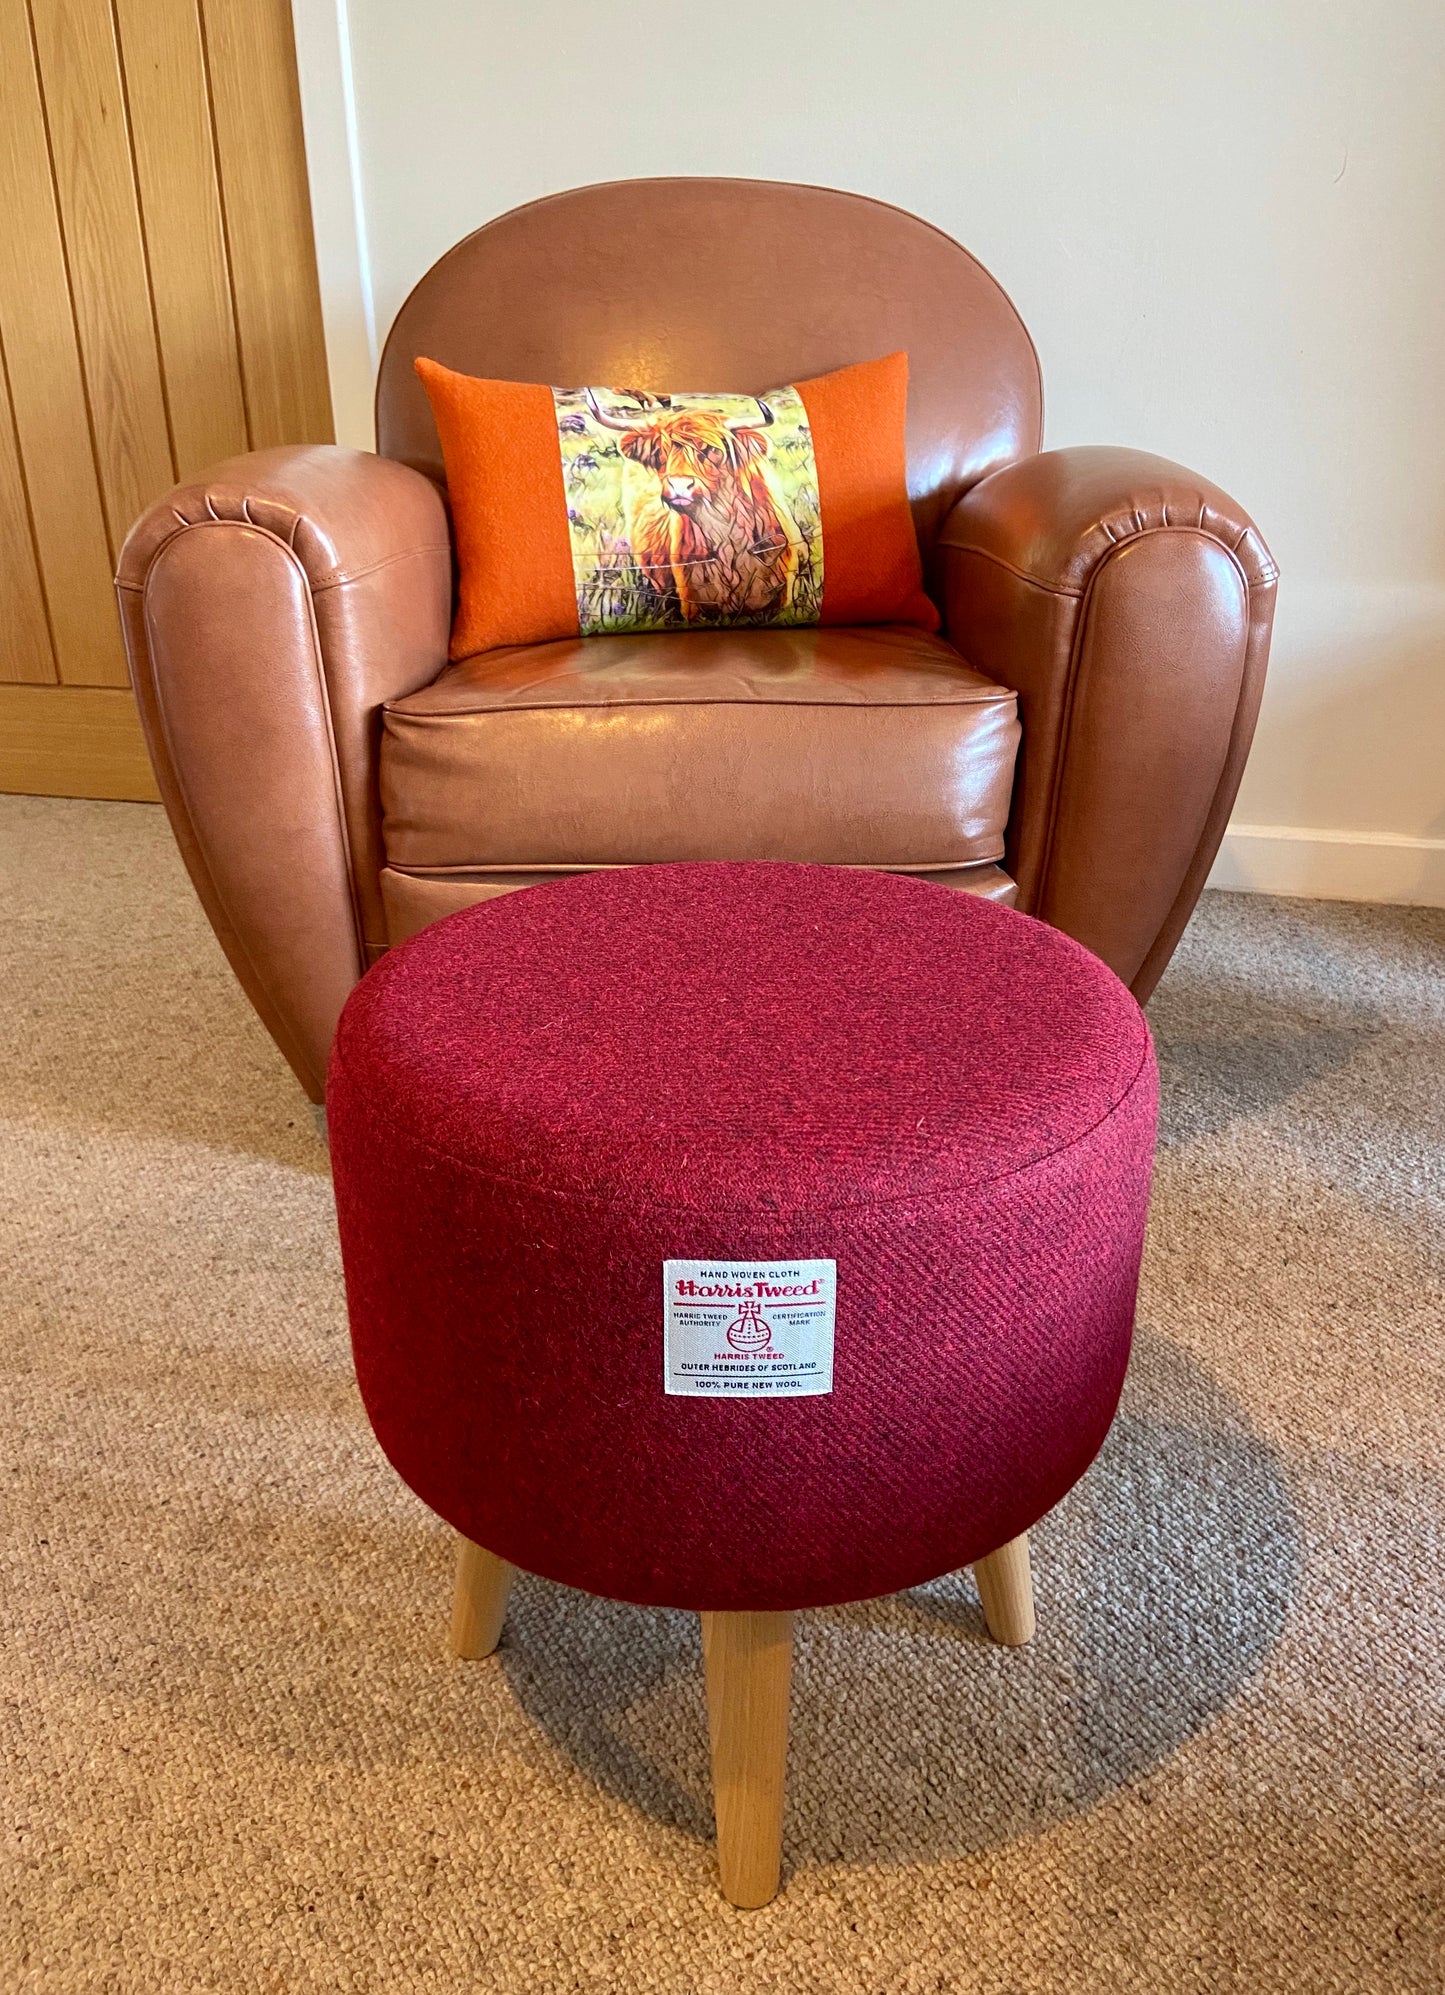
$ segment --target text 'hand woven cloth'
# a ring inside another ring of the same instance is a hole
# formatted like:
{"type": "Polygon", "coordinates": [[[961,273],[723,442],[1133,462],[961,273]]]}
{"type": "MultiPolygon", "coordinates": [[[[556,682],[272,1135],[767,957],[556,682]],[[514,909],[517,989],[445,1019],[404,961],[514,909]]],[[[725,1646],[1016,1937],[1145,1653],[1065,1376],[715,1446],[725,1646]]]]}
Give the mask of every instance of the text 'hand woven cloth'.
{"type": "Polygon", "coordinates": [[[467,1538],[517,1566],[606,1596],[706,1610],[783,1610],[890,1593],[975,1561],[1029,1529],[1077,1479],[1099,1448],[1117,1404],[1130,1344],[1156,1118],[1156,1073],[1143,1014],[1109,970],[1068,938],[1028,918],[920,881],[841,869],[764,863],[656,865],[544,884],[456,915],[386,956],[351,996],[337,1037],[327,1102],[358,1378],[377,1437],[409,1485],[467,1538]],[[694,1391],[701,1365],[722,1384],[694,1391]]]}

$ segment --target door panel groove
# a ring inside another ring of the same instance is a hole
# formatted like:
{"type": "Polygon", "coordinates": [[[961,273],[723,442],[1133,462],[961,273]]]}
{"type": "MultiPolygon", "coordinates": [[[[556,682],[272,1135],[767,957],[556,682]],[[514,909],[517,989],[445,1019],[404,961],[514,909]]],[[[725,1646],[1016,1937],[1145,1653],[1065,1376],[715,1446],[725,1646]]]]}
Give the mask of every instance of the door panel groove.
{"type": "Polygon", "coordinates": [[[10,226],[0,231],[0,338],[5,346],[18,449],[27,480],[39,562],[49,608],[59,678],[63,682],[124,686],[127,676],[112,604],[110,542],[101,502],[92,411],[79,350],[69,264],[58,210],[51,140],[27,0],[0,0],[0,194],[10,226]]]}
{"type": "Polygon", "coordinates": [[[80,345],[94,412],[102,499],[108,521],[113,560],[135,516],[174,479],[149,287],[141,243],[139,207],[121,98],[119,63],[109,0],[32,0],[42,81],[51,115],[61,222],[67,240],[80,345]]]}
{"type": "Polygon", "coordinates": [[[0,342],[0,419],[0,579],[0,681],[53,685],[58,679],[53,625],[41,567],[27,476],[19,448],[8,365],[0,342]]]}
{"type": "Polygon", "coordinates": [[[237,370],[247,449],[256,448],[244,352],[239,335],[241,316],[236,294],[235,267],[225,181],[222,167],[215,101],[215,91],[209,33],[204,0],[194,0],[201,48],[212,157],[224,245],[227,288],[232,319],[237,333],[237,370]]]}
{"type": "Polygon", "coordinates": [[[111,581],[116,554],[135,517],[170,487],[252,447],[331,440],[332,430],[288,0],[0,0],[0,424],[0,786],[63,794],[154,796],[128,684],[111,581]]]}
{"type": "Polygon", "coordinates": [[[116,64],[132,191],[134,195],[142,266],[145,275],[146,297],[149,308],[157,378],[165,424],[166,445],[170,460],[170,476],[174,481],[179,475],[175,436],[160,339],[154,280],[143,202],[140,197],[141,180],[137,163],[134,126],[116,0],[109,0],[111,36],[116,56],[116,64]]]}
{"type": "Polygon", "coordinates": [[[115,0],[131,117],[132,141],[178,478],[189,479],[215,461],[246,451],[249,442],[201,23],[195,0],[115,0]]]}
{"type": "Polygon", "coordinates": [[[31,59],[45,138],[46,158],[56,230],[65,272],[65,300],[75,334],[80,383],[90,448],[91,466],[97,498],[101,500],[101,513],[110,565],[114,567],[117,551],[101,496],[100,453],[90,382],[87,377],[79,342],[79,321],[71,251],[61,211],[55,140],[50,109],[43,82],[35,13],[35,0],[24,0],[31,59]]]}
{"type": "Polygon", "coordinates": [[[304,147],[289,0],[200,0],[209,54],[213,106],[252,446],[253,450],[303,438],[329,441],[333,435],[309,201],[304,172],[304,147]]]}

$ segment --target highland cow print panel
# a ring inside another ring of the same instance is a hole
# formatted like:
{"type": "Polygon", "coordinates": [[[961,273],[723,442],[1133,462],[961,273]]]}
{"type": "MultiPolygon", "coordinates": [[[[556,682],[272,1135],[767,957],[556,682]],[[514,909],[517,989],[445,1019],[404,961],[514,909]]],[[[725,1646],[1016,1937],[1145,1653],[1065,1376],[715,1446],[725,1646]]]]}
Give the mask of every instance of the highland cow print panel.
{"type": "Polygon", "coordinates": [[[818,481],[807,412],[797,390],[789,386],[759,398],[737,395],[650,395],[634,390],[587,388],[554,391],[580,629],[583,635],[706,627],[711,624],[798,625],[819,622],[825,574],[818,481]]]}

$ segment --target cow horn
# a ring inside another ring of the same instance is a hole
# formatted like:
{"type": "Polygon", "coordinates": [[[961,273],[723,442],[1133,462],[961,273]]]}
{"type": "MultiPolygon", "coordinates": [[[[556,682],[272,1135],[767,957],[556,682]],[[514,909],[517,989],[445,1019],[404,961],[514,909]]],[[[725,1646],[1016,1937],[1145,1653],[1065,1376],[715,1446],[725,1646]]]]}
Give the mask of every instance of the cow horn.
{"type": "Polygon", "coordinates": [[[635,428],[638,418],[645,416],[646,408],[654,398],[638,396],[645,406],[631,419],[622,419],[609,415],[601,408],[591,387],[587,387],[584,391],[587,402],[594,419],[603,427],[620,432],[630,432],[635,428]]]}
{"type": "Polygon", "coordinates": [[[768,403],[760,398],[754,397],[761,415],[761,423],[755,418],[725,418],[725,426],[730,430],[753,429],[771,426],[775,420],[774,412],[768,403]]]}

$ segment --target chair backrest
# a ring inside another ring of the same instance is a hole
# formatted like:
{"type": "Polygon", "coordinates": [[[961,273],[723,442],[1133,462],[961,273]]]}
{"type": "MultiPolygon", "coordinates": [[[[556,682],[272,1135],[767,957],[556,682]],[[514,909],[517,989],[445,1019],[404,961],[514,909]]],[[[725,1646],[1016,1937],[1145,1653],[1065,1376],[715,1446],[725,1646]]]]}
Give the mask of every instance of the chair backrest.
{"type": "Polygon", "coordinates": [[[427,272],[402,306],[386,343],[376,392],[379,451],[440,479],[444,476],[436,429],[412,363],[421,354],[467,374],[552,384],[754,392],[905,348],[910,356],[909,479],[921,544],[927,553],[947,507],[990,469],[1039,447],[1043,404],[1037,356],[1017,312],[998,284],[968,252],[933,226],[903,211],[859,195],[805,185],[736,179],[672,178],[608,183],[562,193],[511,211],[462,240],[427,272]]]}

